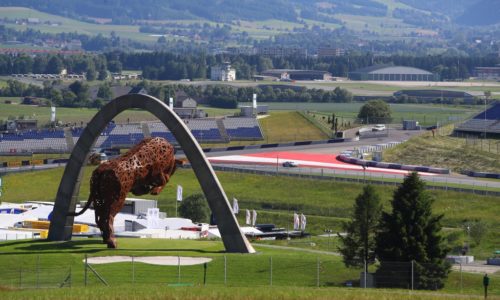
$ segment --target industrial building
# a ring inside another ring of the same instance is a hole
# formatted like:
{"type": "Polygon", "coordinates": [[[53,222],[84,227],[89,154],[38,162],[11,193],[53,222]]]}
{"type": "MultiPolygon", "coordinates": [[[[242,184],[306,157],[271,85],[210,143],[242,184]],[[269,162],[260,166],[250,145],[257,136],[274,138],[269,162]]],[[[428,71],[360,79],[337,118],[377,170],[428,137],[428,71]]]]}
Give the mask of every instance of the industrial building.
{"type": "Polygon", "coordinates": [[[210,79],[214,81],[232,81],[236,80],[236,71],[233,67],[232,69],[230,63],[225,63],[220,65],[214,66],[211,67],[211,74],[210,79]]]}
{"type": "Polygon", "coordinates": [[[359,69],[349,73],[348,77],[352,80],[375,81],[439,81],[439,75],[420,69],[412,67],[401,66],[387,65],[377,65],[359,69]]]}
{"type": "Polygon", "coordinates": [[[416,99],[419,102],[425,103],[426,102],[433,102],[437,99],[439,99],[445,103],[451,103],[456,99],[463,99],[464,103],[469,104],[473,104],[475,96],[466,92],[461,91],[445,90],[400,90],[392,94],[398,98],[404,96],[416,99]]]}
{"type": "Polygon", "coordinates": [[[261,72],[262,77],[263,76],[273,77],[283,81],[296,80],[331,80],[332,74],[326,71],[310,70],[281,69],[269,69],[261,72]]]}
{"type": "Polygon", "coordinates": [[[498,66],[496,67],[478,67],[474,68],[474,72],[475,76],[479,79],[486,80],[496,80],[500,79],[500,67],[498,66]]]}

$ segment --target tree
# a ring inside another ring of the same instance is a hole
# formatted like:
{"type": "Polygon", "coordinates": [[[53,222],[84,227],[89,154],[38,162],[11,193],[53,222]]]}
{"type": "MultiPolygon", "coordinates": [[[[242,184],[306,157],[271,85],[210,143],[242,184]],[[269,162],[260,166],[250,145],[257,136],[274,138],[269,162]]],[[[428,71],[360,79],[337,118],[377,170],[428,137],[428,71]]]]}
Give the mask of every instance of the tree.
{"type": "Polygon", "coordinates": [[[202,194],[194,194],[185,198],[181,203],[179,207],[179,213],[181,217],[185,218],[190,219],[194,222],[207,222],[209,215],[209,210],[205,196],[202,194]]]}
{"type": "Polygon", "coordinates": [[[113,97],[113,92],[110,87],[109,84],[105,83],[100,86],[99,87],[97,94],[97,98],[98,97],[105,100],[111,100],[113,97]]]}
{"type": "Polygon", "coordinates": [[[347,235],[344,237],[339,235],[342,244],[338,249],[343,256],[344,264],[348,267],[360,267],[364,266],[366,261],[366,265],[375,263],[375,238],[382,209],[379,197],[372,185],[367,185],[363,188],[363,192],[355,199],[354,210],[351,220],[342,226],[347,235]]]}
{"type": "Polygon", "coordinates": [[[391,110],[389,105],[385,101],[381,100],[370,100],[360,108],[358,115],[359,119],[366,121],[367,124],[374,123],[385,123],[391,120],[391,110]]]}
{"type": "Polygon", "coordinates": [[[414,278],[414,287],[418,289],[435,289],[442,288],[450,269],[449,264],[444,260],[448,250],[444,245],[444,240],[440,234],[441,228],[440,221],[443,215],[432,215],[432,207],[433,199],[425,189],[425,182],[414,172],[406,176],[402,184],[394,193],[392,203],[392,213],[382,213],[379,232],[376,237],[376,252],[380,265],[376,273],[379,286],[407,288],[411,283],[411,278],[414,278]],[[401,270],[401,262],[406,262],[401,270]],[[398,269],[395,269],[395,263],[398,263],[398,269]]]}

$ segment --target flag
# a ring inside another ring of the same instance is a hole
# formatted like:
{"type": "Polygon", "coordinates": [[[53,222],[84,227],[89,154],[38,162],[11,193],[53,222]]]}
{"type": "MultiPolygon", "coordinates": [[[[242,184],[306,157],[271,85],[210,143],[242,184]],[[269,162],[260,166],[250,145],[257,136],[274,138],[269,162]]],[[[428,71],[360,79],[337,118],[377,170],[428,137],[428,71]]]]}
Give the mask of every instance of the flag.
{"type": "Polygon", "coordinates": [[[183,189],[181,185],[178,185],[177,188],[177,201],[181,202],[183,198],[182,199],[183,195],[183,189]]]}
{"type": "Polygon", "coordinates": [[[233,212],[234,214],[238,214],[239,213],[239,209],[238,200],[235,198],[233,198],[233,212]]]}
{"type": "Polygon", "coordinates": [[[257,217],[257,213],[254,209],[252,212],[252,226],[255,226],[257,217]]]}
{"type": "Polygon", "coordinates": [[[256,109],[257,107],[257,94],[253,94],[253,108],[256,109]]]}
{"type": "Polygon", "coordinates": [[[305,230],[307,222],[306,220],[306,216],[303,214],[301,214],[300,217],[301,221],[300,219],[300,228],[303,232],[305,230]]]}
{"type": "Polygon", "coordinates": [[[293,216],[293,223],[294,221],[293,229],[295,230],[299,230],[300,228],[300,219],[298,214],[296,213],[294,213],[293,216]]]}
{"type": "Polygon", "coordinates": [[[173,99],[171,96],[169,99],[169,107],[172,111],[173,109],[173,99]]]}
{"type": "Polygon", "coordinates": [[[247,208],[246,213],[246,225],[251,225],[251,217],[250,212],[247,208]]]}
{"type": "Polygon", "coordinates": [[[56,118],[56,107],[52,106],[51,109],[51,122],[55,122],[56,118]]]}

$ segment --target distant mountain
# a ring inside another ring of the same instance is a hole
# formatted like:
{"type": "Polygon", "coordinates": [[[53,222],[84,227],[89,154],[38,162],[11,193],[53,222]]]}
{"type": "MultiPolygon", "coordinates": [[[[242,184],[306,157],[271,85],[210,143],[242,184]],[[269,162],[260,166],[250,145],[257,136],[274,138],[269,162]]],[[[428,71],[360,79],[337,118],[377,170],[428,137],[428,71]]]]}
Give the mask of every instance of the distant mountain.
{"type": "Polygon", "coordinates": [[[234,20],[282,20],[296,22],[299,18],[303,18],[326,22],[340,22],[333,17],[334,14],[344,14],[370,16],[387,16],[387,6],[376,0],[167,0],[42,0],[1,0],[0,6],[19,6],[31,8],[53,14],[76,18],[111,18],[116,23],[129,23],[134,20],[203,19],[220,22],[226,22],[234,20]]]}
{"type": "Polygon", "coordinates": [[[439,13],[453,18],[457,17],[461,15],[472,5],[481,0],[397,0],[400,2],[412,7],[422,10],[435,13],[439,13]]]}
{"type": "Polygon", "coordinates": [[[468,8],[461,16],[456,19],[457,23],[465,25],[473,25],[471,26],[480,25],[487,25],[500,24],[500,0],[481,0],[468,8]]]}

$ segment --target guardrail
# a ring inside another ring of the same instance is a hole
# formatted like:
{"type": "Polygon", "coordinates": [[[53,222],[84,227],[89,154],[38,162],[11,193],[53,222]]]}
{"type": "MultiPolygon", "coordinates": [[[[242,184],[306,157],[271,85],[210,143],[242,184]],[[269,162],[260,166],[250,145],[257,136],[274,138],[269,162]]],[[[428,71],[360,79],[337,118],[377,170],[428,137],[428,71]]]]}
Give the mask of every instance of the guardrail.
{"type": "Polygon", "coordinates": [[[496,179],[500,179],[500,174],[496,173],[477,172],[468,170],[462,173],[464,174],[471,177],[485,178],[496,179]]]}
{"type": "Polygon", "coordinates": [[[345,163],[354,164],[367,167],[373,167],[391,169],[411,171],[423,172],[439,174],[449,174],[451,170],[442,168],[436,168],[424,166],[404,165],[400,164],[381,162],[371,161],[354,158],[343,155],[337,155],[337,159],[345,163]]]}
{"type": "MultiPolygon", "coordinates": [[[[332,180],[345,182],[369,184],[395,186],[399,186],[401,182],[369,178],[361,176],[357,177],[349,177],[341,176],[341,174],[331,175],[333,174],[325,175],[323,172],[319,175],[299,173],[279,172],[266,170],[250,169],[222,166],[213,165],[214,170],[220,171],[244,173],[250,174],[263,175],[286,176],[284,177],[303,178],[317,180],[332,180]]],[[[427,183],[426,185],[426,189],[431,190],[440,190],[475,194],[489,196],[500,196],[500,191],[485,190],[481,189],[461,187],[449,186],[447,182],[445,185],[434,185],[427,183]]],[[[183,167],[191,168],[190,167],[189,163],[183,167]]]]}

